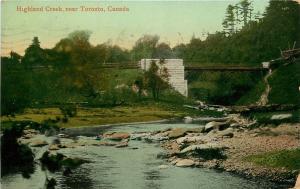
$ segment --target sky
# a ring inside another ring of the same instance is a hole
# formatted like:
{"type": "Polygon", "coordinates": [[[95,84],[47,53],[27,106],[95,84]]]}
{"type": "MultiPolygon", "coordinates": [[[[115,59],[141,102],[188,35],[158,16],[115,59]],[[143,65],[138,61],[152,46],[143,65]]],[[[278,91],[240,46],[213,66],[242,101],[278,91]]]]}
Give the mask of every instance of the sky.
{"type": "MultiPolygon", "coordinates": [[[[91,44],[95,45],[107,42],[129,49],[133,46],[136,40],[145,34],[156,35],[160,36],[160,42],[165,42],[172,46],[182,43],[188,43],[192,36],[198,37],[204,39],[207,33],[214,33],[222,30],[222,24],[227,6],[239,2],[230,0],[216,1],[183,1],[99,1],[25,1],[1,1],[1,55],[8,55],[11,50],[23,55],[25,50],[31,42],[34,36],[38,37],[43,48],[52,48],[61,39],[68,36],[69,33],[76,30],[90,30],[92,33],[90,40],[91,44]],[[25,7],[43,8],[39,11],[29,12],[18,11],[17,7],[27,8],[25,7]],[[81,11],[81,6],[92,8],[102,8],[106,12],[86,11],[81,11]],[[111,7],[125,8],[129,11],[117,11],[110,12],[111,7]],[[60,7],[62,11],[49,11],[49,7],[54,8],[60,7]],[[77,8],[77,11],[69,12],[65,8],[77,8]]],[[[253,3],[254,12],[263,12],[268,4],[268,0],[254,0],[253,3]]]]}

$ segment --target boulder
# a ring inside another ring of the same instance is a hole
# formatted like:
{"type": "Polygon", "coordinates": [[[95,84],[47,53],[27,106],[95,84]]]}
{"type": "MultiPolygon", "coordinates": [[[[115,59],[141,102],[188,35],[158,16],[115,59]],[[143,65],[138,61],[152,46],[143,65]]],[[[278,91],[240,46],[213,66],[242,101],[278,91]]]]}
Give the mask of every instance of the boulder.
{"type": "Polygon", "coordinates": [[[205,144],[193,145],[189,146],[180,151],[180,153],[178,153],[182,155],[187,153],[195,155],[198,157],[209,160],[210,159],[222,159],[226,158],[226,157],[223,152],[223,151],[225,147],[219,145],[215,143],[207,143],[209,144],[205,144]]]}
{"type": "Polygon", "coordinates": [[[184,136],[186,137],[181,137],[176,140],[177,144],[180,144],[194,142],[201,142],[203,140],[203,136],[184,136]]]}
{"type": "Polygon", "coordinates": [[[25,134],[27,135],[23,135],[24,140],[25,139],[29,139],[34,137],[34,134],[25,134]]]}
{"type": "Polygon", "coordinates": [[[164,159],[169,157],[169,154],[165,152],[160,152],[157,154],[157,158],[160,159],[164,159]]]}
{"type": "Polygon", "coordinates": [[[300,174],[299,174],[296,181],[294,188],[295,189],[300,189],[300,174]]]}
{"type": "Polygon", "coordinates": [[[223,130],[229,127],[231,125],[227,122],[219,122],[213,121],[208,123],[207,123],[204,128],[204,132],[210,132],[212,130],[223,130]]]}
{"type": "Polygon", "coordinates": [[[189,116],[185,116],[187,117],[184,117],[184,123],[188,123],[186,124],[191,123],[193,122],[193,118],[189,116]]]}
{"type": "Polygon", "coordinates": [[[168,135],[170,139],[171,138],[172,139],[181,137],[186,135],[186,129],[180,128],[176,128],[172,130],[171,130],[168,135]]]}
{"type": "Polygon", "coordinates": [[[161,134],[156,134],[156,135],[144,137],[144,141],[148,143],[153,143],[151,142],[156,141],[157,142],[158,141],[162,141],[170,139],[169,138],[169,137],[159,135],[161,134]]]}
{"type": "Polygon", "coordinates": [[[52,144],[49,146],[49,150],[59,150],[60,149],[58,144],[52,144]]]}
{"type": "Polygon", "coordinates": [[[125,142],[121,142],[114,146],[117,148],[121,148],[126,147],[128,146],[128,142],[126,140],[125,142]]]}
{"type": "Polygon", "coordinates": [[[108,142],[104,141],[102,141],[98,143],[99,145],[106,146],[114,146],[118,144],[116,143],[108,142]]]}
{"type": "Polygon", "coordinates": [[[150,135],[150,133],[133,133],[135,134],[131,134],[130,139],[133,140],[140,140],[138,141],[143,140],[141,139],[150,135]]]}
{"type": "Polygon", "coordinates": [[[37,130],[33,129],[27,129],[23,130],[23,132],[25,135],[28,134],[33,134],[34,135],[39,133],[37,130]]]}
{"type": "Polygon", "coordinates": [[[228,129],[221,131],[218,133],[219,136],[224,137],[232,138],[234,136],[234,132],[233,134],[234,130],[232,128],[228,128],[228,129]]]}
{"type": "Polygon", "coordinates": [[[33,147],[41,147],[49,144],[45,141],[43,140],[37,139],[33,141],[32,141],[30,146],[33,147]]]}
{"type": "Polygon", "coordinates": [[[207,143],[209,144],[205,144],[191,145],[189,146],[180,151],[181,154],[190,152],[198,150],[216,149],[220,149],[224,147],[220,147],[218,144],[212,143],[207,143]]]}
{"type": "Polygon", "coordinates": [[[180,159],[179,161],[178,159],[175,165],[179,167],[190,167],[195,165],[195,162],[193,160],[189,159],[180,159]]]}
{"type": "Polygon", "coordinates": [[[242,126],[238,123],[231,123],[230,126],[232,128],[238,128],[242,126]]]}
{"type": "Polygon", "coordinates": [[[292,117],[292,114],[276,114],[278,115],[273,115],[271,118],[271,120],[280,120],[287,119],[292,117]]]}
{"type": "Polygon", "coordinates": [[[104,135],[105,137],[111,140],[121,141],[119,140],[121,140],[130,138],[130,134],[128,133],[122,132],[118,132],[120,133],[115,133],[108,135],[104,135]]]}
{"type": "Polygon", "coordinates": [[[173,129],[170,131],[169,132],[168,137],[171,139],[175,139],[180,137],[184,137],[187,133],[198,133],[202,132],[204,128],[202,127],[198,127],[200,128],[177,128],[173,129]]]}

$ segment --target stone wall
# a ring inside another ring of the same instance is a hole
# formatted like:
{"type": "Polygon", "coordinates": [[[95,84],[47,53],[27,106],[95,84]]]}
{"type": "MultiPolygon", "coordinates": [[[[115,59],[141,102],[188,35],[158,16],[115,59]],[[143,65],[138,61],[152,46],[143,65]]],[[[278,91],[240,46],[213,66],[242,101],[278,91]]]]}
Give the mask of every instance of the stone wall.
{"type": "MultiPolygon", "coordinates": [[[[162,66],[166,67],[170,76],[169,79],[169,84],[177,91],[184,96],[188,96],[187,80],[184,79],[184,71],[183,60],[181,59],[165,59],[165,64],[162,66]]],[[[159,66],[160,66],[159,61],[159,59],[142,59],[140,62],[140,66],[142,70],[148,70],[150,67],[152,61],[154,60],[157,64],[159,66]]]]}

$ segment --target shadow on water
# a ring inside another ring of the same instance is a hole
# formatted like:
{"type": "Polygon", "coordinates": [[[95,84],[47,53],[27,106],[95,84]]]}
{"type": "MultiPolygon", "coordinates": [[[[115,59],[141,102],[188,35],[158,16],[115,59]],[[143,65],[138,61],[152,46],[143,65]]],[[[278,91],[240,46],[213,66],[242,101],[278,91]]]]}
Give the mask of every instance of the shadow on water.
{"type": "Polygon", "coordinates": [[[76,189],[89,188],[93,188],[94,183],[92,178],[96,176],[97,175],[91,175],[91,173],[89,169],[83,168],[77,168],[76,170],[72,171],[72,173],[67,176],[66,176],[59,178],[59,185],[61,185],[57,187],[65,188],[76,189]]]}

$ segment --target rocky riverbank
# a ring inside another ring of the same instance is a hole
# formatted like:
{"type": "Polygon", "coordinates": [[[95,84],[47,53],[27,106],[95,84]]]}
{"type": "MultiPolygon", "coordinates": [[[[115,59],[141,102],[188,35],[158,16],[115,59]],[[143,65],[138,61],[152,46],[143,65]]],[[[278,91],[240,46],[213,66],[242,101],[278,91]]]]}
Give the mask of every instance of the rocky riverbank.
{"type": "MultiPolygon", "coordinates": [[[[137,133],[132,135],[131,139],[149,141],[147,142],[159,141],[162,147],[166,150],[166,154],[159,154],[158,158],[166,158],[169,163],[181,167],[200,167],[211,168],[239,174],[248,178],[265,179],[278,183],[288,183],[292,186],[295,182],[299,170],[295,170],[282,167],[273,167],[265,165],[258,165],[249,160],[251,156],[284,150],[291,150],[300,148],[300,141],[298,135],[300,124],[282,124],[276,127],[272,126],[259,127],[255,129],[250,128],[256,123],[242,118],[236,115],[231,115],[226,120],[209,122],[204,126],[194,129],[179,128],[159,131],[151,133],[137,133]]],[[[185,119],[190,121],[190,118],[185,119]]]]}
{"type": "MultiPolygon", "coordinates": [[[[299,170],[288,169],[284,167],[273,167],[256,164],[248,159],[250,156],[271,152],[299,148],[300,144],[298,135],[300,124],[282,124],[276,127],[267,126],[253,129],[253,125],[257,122],[245,119],[235,114],[222,119],[213,119],[205,118],[206,124],[191,128],[169,128],[152,132],[135,132],[131,133],[121,132],[113,132],[95,133],[95,137],[88,137],[82,136],[70,137],[64,134],[60,134],[47,137],[34,130],[30,129],[24,130],[24,134],[19,140],[22,144],[27,144],[36,151],[42,148],[49,151],[54,154],[59,150],[65,148],[75,148],[85,146],[110,146],[114,148],[132,148],[129,141],[134,140],[149,143],[159,143],[166,151],[157,155],[157,158],[161,158],[166,159],[167,163],[158,167],[164,170],[172,165],[180,167],[202,167],[221,170],[238,174],[249,178],[264,179],[293,186],[295,182],[299,170]]],[[[189,122],[196,119],[186,117],[184,121],[189,122]]]]}

